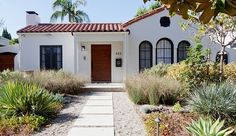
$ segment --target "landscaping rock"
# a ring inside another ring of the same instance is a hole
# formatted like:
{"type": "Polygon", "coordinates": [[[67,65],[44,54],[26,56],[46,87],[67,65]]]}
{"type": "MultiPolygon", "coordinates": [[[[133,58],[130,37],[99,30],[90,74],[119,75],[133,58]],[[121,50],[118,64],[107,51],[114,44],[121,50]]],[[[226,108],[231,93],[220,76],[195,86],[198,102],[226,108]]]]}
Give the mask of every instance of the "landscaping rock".
{"type": "Polygon", "coordinates": [[[146,114],[151,114],[149,113],[160,111],[159,107],[154,106],[150,105],[142,105],[140,108],[140,112],[146,114]]]}
{"type": "Polygon", "coordinates": [[[66,98],[66,103],[68,104],[65,104],[64,108],[52,122],[50,122],[50,124],[46,126],[41,128],[38,132],[36,132],[31,136],[67,136],[69,131],[73,126],[73,122],[77,119],[87,99],[87,94],[83,94],[83,95],[76,96],[72,96],[64,95],[64,98],[66,98]]]}
{"type": "Polygon", "coordinates": [[[117,93],[113,93],[114,117],[115,132],[115,136],[145,136],[145,132],[143,123],[141,117],[139,117],[135,109],[133,104],[128,98],[127,93],[123,92],[115,92],[117,93]]]}

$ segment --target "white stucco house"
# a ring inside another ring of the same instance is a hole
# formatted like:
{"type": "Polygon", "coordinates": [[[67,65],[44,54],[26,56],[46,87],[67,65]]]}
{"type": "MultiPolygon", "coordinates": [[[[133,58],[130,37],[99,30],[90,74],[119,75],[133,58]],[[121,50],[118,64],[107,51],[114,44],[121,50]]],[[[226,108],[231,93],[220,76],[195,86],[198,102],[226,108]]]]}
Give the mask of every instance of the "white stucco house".
{"type": "MultiPolygon", "coordinates": [[[[64,70],[86,78],[92,82],[122,82],[130,75],[137,74],[145,68],[149,68],[158,63],[176,63],[186,58],[187,50],[188,46],[193,46],[193,38],[194,30],[182,31],[179,25],[180,21],[185,21],[179,16],[169,17],[168,11],[164,8],[159,8],[139,17],[132,19],[125,23],[83,23],[61,24],[41,23],[37,13],[33,12],[27,12],[27,26],[18,31],[20,46],[20,54],[19,70],[26,71],[45,69],[62,69],[64,70]]],[[[204,48],[212,48],[211,59],[215,60],[217,54],[220,50],[220,46],[212,46],[209,40],[205,37],[204,44],[204,48]]],[[[236,50],[227,48],[228,60],[226,61],[231,62],[236,60],[236,50]]]]}

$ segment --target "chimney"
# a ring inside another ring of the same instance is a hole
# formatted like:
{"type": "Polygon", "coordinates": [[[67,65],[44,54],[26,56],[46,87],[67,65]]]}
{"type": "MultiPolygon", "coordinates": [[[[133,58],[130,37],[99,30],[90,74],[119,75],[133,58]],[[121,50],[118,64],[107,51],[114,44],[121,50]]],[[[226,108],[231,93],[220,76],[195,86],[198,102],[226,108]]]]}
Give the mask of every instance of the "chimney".
{"type": "Polygon", "coordinates": [[[36,25],[40,23],[40,17],[37,15],[39,14],[34,11],[26,11],[26,23],[27,27],[29,25],[36,25]]]}

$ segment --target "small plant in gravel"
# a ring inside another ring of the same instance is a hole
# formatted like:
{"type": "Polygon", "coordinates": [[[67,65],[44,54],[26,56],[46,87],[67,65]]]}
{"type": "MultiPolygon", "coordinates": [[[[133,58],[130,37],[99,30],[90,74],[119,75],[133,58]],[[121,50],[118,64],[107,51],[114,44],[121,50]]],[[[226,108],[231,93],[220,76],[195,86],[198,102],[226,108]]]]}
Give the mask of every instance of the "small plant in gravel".
{"type": "Polygon", "coordinates": [[[221,121],[218,119],[213,123],[212,119],[210,118],[205,119],[201,118],[197,121],[193,121],[188,127],[186,127],[189,133],[193,136],[227,136],[231,134],[234,130],[230,128],[223,129],[224,125],[224,121],[221,121]]]}
{"type": "Polygon", "coordinates": [[[168,79],[163,77],[158,77],[154,75],[139,74],[138,76],[134,76],[127,79],[126,84],[127,92],[131,100],[136,104],[148,104],[155,105],[160,103],[171,104],[175,103],[178,97],[178,96],[180,85],[178,81],[172,79],[168,79]]]}
{"type": "Polygon", "coordinates": [[[0,87],[0,115],[12,116],[13,115],[21,116],[28,115],[36,115],[48,117],[55,116],[55,112],[56,114],[62,107],[61,99],[59,99],[59,96],[56,96],[43,89],[37,85],[35,84],[31,84],[15,82],[9,82],[0,87]]]}
{"type": "Polygon", "coordinates": [[[217,118],[224,119],[228,122],[229,121],[235,121],[236,119],[236,88],[235,86],[230,84],[224,83],[225,84],[218,85],[214,84],[210,85],[206,85],[202,88],[198,90],[191,94],[190,98],[188,101],[188,103],[193,111],[200,113],[200,114],[209,115],[217,119],[217,118]]]}
{"type": "Polygon", "coordinates": [[[182,108],[179,102],[176,102],[173,107],[173,111],[176,112],[182,111],[181,110],[182,108]]]}

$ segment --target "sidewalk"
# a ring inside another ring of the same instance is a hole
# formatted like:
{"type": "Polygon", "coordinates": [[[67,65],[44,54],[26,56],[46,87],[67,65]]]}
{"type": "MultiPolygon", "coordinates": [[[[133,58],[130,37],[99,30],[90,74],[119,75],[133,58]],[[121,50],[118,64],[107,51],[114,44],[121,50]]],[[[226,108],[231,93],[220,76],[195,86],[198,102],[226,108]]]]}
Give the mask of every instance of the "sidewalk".
{"type": "Polygon", "coordinates": [[[88,100],[80,114],[79,118],[76,120],[73,127],[69,132],[68,136],[114,136],[114,132],[113,109],[112,92],[98,92],[91,94],[91,95],[88,99],[88,100]]]}

